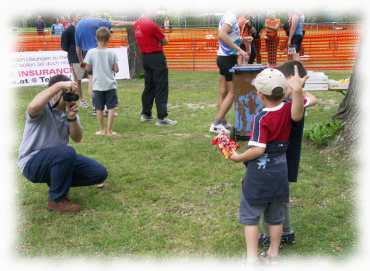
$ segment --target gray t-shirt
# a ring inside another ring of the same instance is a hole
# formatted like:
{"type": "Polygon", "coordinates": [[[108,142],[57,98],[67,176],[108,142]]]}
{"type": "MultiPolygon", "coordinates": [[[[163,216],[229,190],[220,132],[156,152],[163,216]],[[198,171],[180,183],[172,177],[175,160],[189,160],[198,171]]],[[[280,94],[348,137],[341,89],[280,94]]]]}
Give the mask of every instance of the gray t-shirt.
{"type": "MultiPolygon", "coordinates": [[[[43,149],[56,146],[62,144],[67,144],[69,140],[69,127],[66,113],[52,108],[49,104],[44,107],[42,113],[38,116],[32,119],[26,111],[26,119],[22,142],[19,149],[18,165],[22,172],[28,161],[39,151],[43,149]]],[[[77,117],[78,124],[80,123],[78,115],[77,117]]]]}
{"type": "Polygon", "coordinates": [[[93,76],[93,91],[105,91],[113,89],[117,89],[117,84],[115,79],[113,69],[112,71],[113,64],[118,64],[118,58],[116,54],[106,48],[95,48],[88,51],[85,57],[84,62],[92,66],[93,76]]]}

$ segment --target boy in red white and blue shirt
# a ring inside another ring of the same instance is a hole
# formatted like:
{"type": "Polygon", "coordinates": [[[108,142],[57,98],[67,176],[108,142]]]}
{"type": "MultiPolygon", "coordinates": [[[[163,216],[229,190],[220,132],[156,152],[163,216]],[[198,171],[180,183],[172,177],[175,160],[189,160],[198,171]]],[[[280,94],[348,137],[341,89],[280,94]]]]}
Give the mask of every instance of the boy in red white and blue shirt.
{"type": "MultiPolygon", "coordinates": [[[[288,176],[288,180],[289,184],[297,182],[301,152],[301,148],[303,136],[304,124],[304,117],[299,122],[292,122],[292,128],[290,133],[288,149],[286,154],[287,158],[288,176]]],[[[281,240],[281,244],[295,244],[295,233],[291,224],[290,206],[289,202],[287,202],[284,209],[284,214],[283,231],[281,240]]],[[[287,79],[294,75],[294,66],[297,66],[299,76],[303,77],[307,75],[307,72],[302,63],[295,60],[290,60],[275,68],[282,72],[287,79]]],[[[317,98],[312,93],[304,91],[305,104],[304,105],[305,109],[317,105],[317,98]]],[[[266,228],[265,232],[260,235],[259,243],[264,246],[268,246],[270,239],[268,235],[268,231],[266,228]]],[[[290,100],[290,95],[289,91],[285,93],[285,99],[290,100]]]]}
{"type": "Polygon", "coordinates": [[[250,136],[249,147],[244,153],[239,154],[235,152],[231,155],[230,159],[236,162],[246,162],[247,171],[243,181],[240,205],[240,223],[245,225],[245,236],[247,244],[247,259],[252,262],[257,260],[258,239],[259,235],[258,226],[260,217],[263,213],[266,222],[269,226],[271,242],[266,256],[273,258],[278,256],[284,216],[284,205],[289,199],[289,192],[286,153],[293,120],[298,121],[303,118],[304,110],[304,103],[303,86],[308,76],[301,78],[298,74],[298,70],[296,66],[294,74],[288,81],[281,72],[275,69],[268,68],[259,73],[254,81],[257,93],[265,108],[255,116],[250,136]],[[283,100],[286,91],[291,91],[292,100],[288,102],[283,100]]]}

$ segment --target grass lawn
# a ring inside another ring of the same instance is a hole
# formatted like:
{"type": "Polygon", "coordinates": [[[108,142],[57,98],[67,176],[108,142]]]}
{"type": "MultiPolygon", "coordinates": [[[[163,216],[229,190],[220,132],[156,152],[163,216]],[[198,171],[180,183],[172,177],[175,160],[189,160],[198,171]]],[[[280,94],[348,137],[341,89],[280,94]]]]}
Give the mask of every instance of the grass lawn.
{"type": "MultiPolygon", "coordinates": [[[[74,256],[78,255],[113,256],[201,256],[238,257],[245,254],[244,238],[238,220],[238,212],[241,181],[245,170],[243,165],[226,161],[210,144],[211,138],[208,129],[216,110],[218,76],[216,72],[170,72],[169,115],[180,123],[174,127],[157,127],[152,123],[139,123],[143,80],[119,81],[119,115],[113,127],[123,136],[116,138],[98,137],[94,135],[98,127],[97,122],[90,114],[90,110],[81,110],[80,115],[84,130],[83,143],[73,145],[79,153],[96,159],[108,167],[109,175],[106,187],[100,190],[95,187],[73,188],[70,193],[71,199],[81,204],[82,210],[78,215],[61,215],[47,211],[47,185],[34,185],[17,173],[17,200],[18,204],[17,253],[26,256],[74,256]]],[[[282,255],[307,256],[324,255],[338,256],[350,254],[356,246],[357,219],[355,215],[354,195],[355,185],[352,179],[354,168],[337,153],[328,149],[321,149],[306,141],[303,148],[299,181],[291,186],[292,220],[298,243],[282,250],[282,255]]],[[[319,106],[308,110],[305,127],[309,129],[316,122],[329,119],[335,112],[343,96],[336,92],[318,92],[319,106]]],[[[24,124],[24,113],[27,105],[41,87],[16,89],[17,147],[13,152],[16,158],[24,124]]],[[[348,72],[327,72],[331,78],[343,78],[348,76],[348,72]]]]}

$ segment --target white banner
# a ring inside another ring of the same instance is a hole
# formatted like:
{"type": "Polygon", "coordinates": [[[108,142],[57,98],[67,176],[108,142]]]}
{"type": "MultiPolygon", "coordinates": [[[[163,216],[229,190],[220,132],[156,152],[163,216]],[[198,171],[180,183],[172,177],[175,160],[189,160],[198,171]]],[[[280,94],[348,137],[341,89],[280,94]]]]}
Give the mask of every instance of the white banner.
{"type": "Polygon", "coordinates": [[[119,47],[117,48],[109,48],[109,50],[111,50],[117,54],[118,60],[119,71],[115,76],[116,79],[130,79],[129,66],[128,62],[128,58],[127,51],[128,47],[119,47]]]}
{"type": "MultiPolygon", "coordinates": [[[[63,74],[71,78],[71,69],[68,62],[66,51],[59,50],[61,51],[47,51],[25,52],[13,52],[13,71],[11,75],[13,86],[20,86],[46,85],[51,77],[57,74],[63,74]]],[[[117,54],[119,70],[115,77],[117,79],[130,79],[127,51],[127,47],[120,47],[118,48],[108,48],[117,54]]]]}

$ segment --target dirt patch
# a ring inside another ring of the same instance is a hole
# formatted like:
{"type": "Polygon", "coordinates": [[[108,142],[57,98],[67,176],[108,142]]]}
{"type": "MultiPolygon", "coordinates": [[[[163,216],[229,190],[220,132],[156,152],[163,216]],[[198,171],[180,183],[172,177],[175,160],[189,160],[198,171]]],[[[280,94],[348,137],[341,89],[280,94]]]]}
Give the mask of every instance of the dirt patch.
{"type": "Polygon", "coordinates": [[[190,103],[186,103],[185,105],[188,109],[196,111],[197,110],[203,110],[209,108],[215,108],[216,106],[216,104],[199,103],[197,104],[190,103]]]}
{"type": "Polygon", "coordinates": [[[193,137],[193,135],[189,133],[175,133],[171,135],[182,138],[187,138],[185,139],[193,137]]]}
{"type": "Polygon", "coordinates": [[[195,213],[195,206],[190,203],[183,203],[181,204],[176,206],[169,207],[164,209],[164,212],[167,213],[175,214],[181,216],[190,216],[195,213]]]}
{"type": "Polygon", "coordinates": [[[214,195],[223,194],[226,189],[234,186],[235,185],[231,182],[221,182],[223,183],[219,183],[212,186],[207,187],[206,190],[207,194],[210,196],[214,195]]]}
{"type": "Polygon", "coordinates": [[[215,108],[217,105],[213,103],[209,104],[210,103],[185,103],[181,104],[172,104],[174,105],[168,104],[168,108],[173,109],[184,108],[188,109],[192,111],[204,110],[210,108],[215,108]]]}
{"type": "Polygon", "coordinates": [[[334,99],[319,99],[318,101],[318,105],[324,109],[325,110],[329,110],[333,108],[337,108],[339,106],[338,101],[337,101],[334,99]]]}

